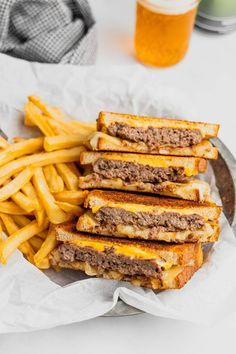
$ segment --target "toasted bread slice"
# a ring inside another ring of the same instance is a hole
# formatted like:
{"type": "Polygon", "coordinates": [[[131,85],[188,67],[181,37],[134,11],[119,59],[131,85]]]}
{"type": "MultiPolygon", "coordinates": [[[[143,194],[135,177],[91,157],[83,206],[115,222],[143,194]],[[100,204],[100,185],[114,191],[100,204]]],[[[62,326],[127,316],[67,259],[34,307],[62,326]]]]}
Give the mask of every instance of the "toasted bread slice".
{"type": "Polygon", "coordinates": [[[118,280],[126,280],[137,286],[142,286],[154,289],[170,289],[181,288],[201,266],[203,262],[203,255],[201,245],[187,243],[180,245],[166,244],[128,240],[115,239],[79,233],[75,231],[74,225],[61,225],[56,228],[57,238],[64,243],[52,252],[50,259],[52,265],[56,265],[65,268],[76,269],[84,271],[89,275],[118,280]],[[63,258],[63,247],[72,251],[69,258],[63,258]],[[83,256],[83,248],[86,254],[86,260],[83,256]],[[88,257],[91,252],[92,257],[88,257]],[[157,270],[154,273],[153,269],[157,270]]]}
{"type": "Polygon", "coordinates": [[[187,129],[193,129],[200,130],[203,137],[206,139],[217,137],[219,129],[219,124],[214,124],[199,122],[195,122],[183,120],[172,119],[166,118],[162,118],[143,116],[139,116],[130,114],[126,114],[109,112],[100,112],[99,116],[97,120],[97,130],[106,133],[109,125],[116,122],[120,123],[124,123],[130,125],[134,127],[145,127],[164,128],[187,129]]]}
{"type": "Polygon", "coordinates": [[[98,223],[94,217],[94,214],[90,211],[86,211],[83,215],[79,217],[77,224],[77,230],[81,232],[86,232],[94,234],[101,234],[107,236],[119,237],[133,239],[137,239],[150,240],[170,242],[176,243],[193,242],[216,242],[218,239],[220,230],[218,221],[210,222],[206,222],[204,227],[202,229],[191,231],[192,230],[169,232],[161,231],[157,231],[145,227],[141,227],[134,225],[125,225],[121,224],[109,226],[98,223]]]}
{"type": "Polygon", "coordinates": [[[201,143],[187,147],[161,147],[154,149],[150,151],[150,150],[146,144],[142,142],[137,143],[115,137],[112,137],[107,134],[99,132],[95,132],[91,137],[89,141],[89,145],[92,150],[99,151],[107,151],[126,152],[130,152],[148,154],[170,155],[177,156],[192,156],[204,158],[213,160],[218,158],[218,152],[217,148],[212,145],[208,140],[203,140],[201,143]]]}
{"type": "Polygon", "coordinates": [[[185,215],[189,215],[194,213],[200,215],[207,221],[213,221],[218,219],[221,213],[222,208],[214,203],[212,202],[197,203],[191,201],[176,199],[149,196],[111,191],[94,190],[89,193],[85,200],[84,207],[91,209],[93,213],[97,212],[100,208],[105,206],[108,207],[120,208],[132,212],[148,212],[160,214],[166,212],[174,212],[185,215]]]}
{"type": "Polygon", "coordinates": [[[207,167],[207,162],[205,159],[193,157],[186,157],[164,156],[160,156],[146,155],[126,153],[102,152],[85,152],[80,155],[80,161],[81,165],[93,165],[97,160],[101,158],[107,160],[114,160],[119,161],[132,162],[153,167],[183,167],[184,171],[187,176],[193,176],[206,171],[207,167]]]}
{"type": "Polygon", "coordinates": [[[208,201],[210,197],[210,187],[208,183],[204,181],[196,179],[191,180],[185,183],[179,183],[166,181],[158,184],[158,188],[153,188],[153,184],[140,182],[126,183],[119,178],[113,179],[96,179],[92,178],[92,174],[79,178],[79,188],[87,190],[88,189],[106,189],[142,193],[150,193],[165,196],[177,198],[193,201],[200,202],[208,201]]]}
{"type": "MultiPolygon", "coordinates": [[[[101,188],[102,189],[112,189],[139,192],[144,192],[163,195],[180,198],[188,200],[201,201],[207,200],[209,198],[210,188],[206,182],[199,180],[190,180],[187,182],[179,182],[165,181],[158,183],[152,183],[135,180],[134,175],[130,171],[130,174],[134,180],[127,182],[127,179],[122,180],[120,177],[108,178],[102,175],[98,179],[93,173],[93,169],[98,160],[119,162],[119,169],[114,166],[114,172],[119,174],[121,171],[123,176],[125,171],[127,174],[127,162],[132,166],[133,163],[137,164],[131,168],[136,169],[137,165],[140,169],[145,171],[146,167],[160,168],[164,170],[170,168],[182,168],[184,175],[188,177],[193,176],[201,172],[205,172],[207,167],[207,161],[204,159],[192,157],[157,156],[126,153],[102,152],[86,152],[81,154],[80,159],[81,166],[82,165],[91,167],[89,172],[79,179],[79,187],[83,189],[101,188]],[[123,160],[124,164],[122,165],[123,160]]],[[[172,178],[168,173],[165,178],[172,178]]]]}

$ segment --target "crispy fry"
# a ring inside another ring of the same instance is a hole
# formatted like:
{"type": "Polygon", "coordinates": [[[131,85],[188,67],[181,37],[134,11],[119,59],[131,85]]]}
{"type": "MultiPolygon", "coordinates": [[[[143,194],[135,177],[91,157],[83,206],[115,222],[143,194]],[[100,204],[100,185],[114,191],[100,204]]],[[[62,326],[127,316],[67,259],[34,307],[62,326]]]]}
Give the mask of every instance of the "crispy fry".
{"type": "Polygon", "coordinates": [[[61,111],[56,107],[51,107],[44,102],[40,97],[31,95],[33,96],[31,96],[28,97],[29,101],[33,103],[36,106],[47,116],[57,121],[61,121],[63,117],[63,115],[61,111]]]}
{"type": "Polygon", "coordinates": [[[43,149],[43,145],[44,141],[43,138],[35,138],[33,139],[28,139],[24,141],[15,144],[11,144],[4,150],[0,152],[0,166],[4,165],[9,162],[22,156],[25,155],[37,152],[43,149]]]}
{"type": "Polygon", "coordinates": [[[45,137],[44,142],[44,149],[47,151],[53,151],[57,150],[70,148],[78,146],[87,144],[88,139],[86,135],[80,134],[75,134],[73,135],[60,135],[48,137],[45,137]]]}
{"type": "Polygon", "coordinates": [[[28,241],[35,252],[39,252],[38,251],[41,247],[44,241],[40,238],[36,236],[33,237],[28,241]]]}
{"type": "Polygon", "coordinates": [[[40,201],[37,196],[31,181],[30,181],[22,187],[22,190],[26,195],[27,196],[32,198],[36,204],[35,208],[34,213],[35,216],[39,226],[42,226],[44,223],[46,218],[46,214],[44,210],[40,201]]]}
{"type": "Polygon", "coordinates": [[[81,128],[88,130],[86,131],[95,132],[97,130],[96,127],[96,123],[90,123],[82,122],[78,120],[69,120],[71,121],[67,121],[67,125],[68,124],[72,127],[78,128],[82,129],[81,128]]]}
{"type": "Polygon", "coordinates": [[[22,142],[26,140],[26,138],[15,136],[17,137],[13,137],[12,141],[13,139],[13,143],[17,143],[22,142]]]}
{"type": "Polygon", "coordinates": [[[0,137],[0,148],[4,149],[8,148],[10,144],[9,143],[8,141],[1,136],[0,137]]]}
{"type": "Polygon", "coordinates": [[[26,217],[27,216],[19,215],[13,215],[12,217],[14,221],[19,227],[23,227],[30,223],[32,220],[26,217]]]}
{"type": "Polygon", "coordinates": [[[54,198],[58,201],[65,202],[76,205],[82,205],[88,193],[89,192],[80,190],[78,191],[64,191],[60,193],[56,193],[54,194],[54,198]]]}
{"type": "Polygon", "coordinates": [[[0,248],[0,259],[3,264],[6,264],[7,260],[16,249],[22,246],[22,243],[24,243],[30,239],[32,237],[36,235],[40,232],[44,230],[47,226],[48,225],[41,227],[38,226],[36,221],[34,220],[29,224],[22,228],[17,230],[11,234],[8,238],[1,243],[0,248]]]}
{"type": "Polygon", "coordinates": [[[36,199],[37,197],[33,186],[31,182],[32,181],[30,181],[26,183],[21,189],[24,194],[28,197],[36,199]]]}
{"type": "Polygon", "coordinates": [[[35,255],[34,260],[37,267],[42,268],[43,268],[42,265],[43,260],[50,254],[53,249],[57,246],[58,242],[56,239],[55,227],[51,225],[48,232],[47,238],[46,238],[38,252],[35,255]]]}
{"type": "Polygon", "coordinates": [[[48,118],[48,123],[54,131],[56,135],[70,135],[74,133],[73,130],[73,128],[69,126],[62,121],[58,121],[48,118]]]}
{"type": "Polygon", "coordinates": [[[74,172],[72,172],[70,168],[64,163],[60,163],[55,165],[57,170],[59,174],[63,180],[66,186],[69,190],[77,190],[78,188],[78,178],[74,172]]]}
{"type": "Polygon", "coordinates": [[[26,211],[21,208],[13,202],[9,201],[4,201],[6,202],[0,202],[0,212],[7,214],[14,215],[23,215],[27,214],[26,211]]]}
{"type": "MultiPolygon", "coordinates": [[[[7,234],[8,232],[9,237],[8,239],[3,241],[0,245],[0,259],[3,264],[7,263],[6,262],[6,259],[3,257],[2,259],[2,251],[5,247],[6,243],[12,235],[19,233],[19,229],[12,218],[9,215],[3,214],[1,212],[0,216],[6,228],[7,234]]],[[[30,245],[27,240],[24,240],[18,244],[15,248],[14,250],[18,248],[25,256],[31,263],[34,263],[34,251],[30,245]]]]}
{"type": "Polygon", "coordinates": [[[71,204],[66,202],[62,202],[58,201],[59,202],[56,202],[59,207],[66,212],[79,217],[80,216],[84,213],[83,207],[82,209],[81,207],[74,204],[71,204]]]}
{"type": "Polygon", "coordinates": [[[85,147],[79,146],[81,147],[77,147],[70,149],[60,150],[51,152],[35,154],[30,156],[23,157],[14,161],[8,163],[0,168],[0,185],[4,183],[7,179],[23,169],[28,166],[36,167],[49,165],[50,164],[54,164],[61,163],[78,161],[81,152],[85,151],[85,147]]]}
{"type": "Polygon", "coordinates": [[[0,220],[0,244],[1,242],[2,240],[3,242],[3,233],[2,220],[0,220]]]}
{"type": "Polygon", "coordinates": [[[81,177],[81,174],[78,168],[75,163],[71,162],[72,163],[67,163],[68,168],[77,176],[77,178],[81,177]]]}
{"type": "Polygon", "coordinates": [[[63,180],[58,174],[54,166],[52,165],[48,165],[43,168],[43,170],[47,183],[51,193],[55,193],[62,192],[64,189],[64,184],[63,180]]]}
{"type": "Polygon", "coordinates": [[[41,167],[35,169],[35,172],[33,178],[33,183],[39,197],[45,209],[47,215],[51,223],[57,224],[62,223],[69,220],[70,219],[69,215],[68,215],[58,207],[56,203],[54,198],[49,189],[41,167]]]}
{"type": "Polygon", "coordinates": [[[38,201],[34,198],[32,198],[32,199],[24,195],[22,192],[18,191],[18,192],[12,195],[11,198],[13,201],[28,213],[29,213],[37,209],[38,205],[38,201]]]}
{"type": "Polygon", "coordinates": [[[40,269],[46,269],[50,268],[51,265],[50,264],[49,258],[44,258],[37,267],[40,269]]]}
{"type": "MultiPolygon", "coordinates": [[[[15,215],[14,214],[13,219],[16,223],[18,226],[23,227],[30,223],[31,221],[33,221],[28,218],[22,215],[15,215]]],[[[40,232],[37,236],[41,238],[43,241],[47,236],[47,230],[40,232]]]]}
{"type": "Polygon", "coordinates": [[[24,184],[28,182],[31,178],[33,174],[33,169],[29,168],[26,168],[21,172],[12,180],[7,184],[1,188],[0,189],[0,201],[3,201],[9,198],[14,194],[20,190],[24,184]]]}
{"type": "Polygon", "coordinates": [[[43,116],[39,109],[31,102],[28,102],[24,107],[24,111],[28,118],[33,124],[39,128],[42,133],[46,136],[53,136],[54,134],[54,132],[50,125],[48,123],[47,119],[45,119],[45,116],[43,116]]]}

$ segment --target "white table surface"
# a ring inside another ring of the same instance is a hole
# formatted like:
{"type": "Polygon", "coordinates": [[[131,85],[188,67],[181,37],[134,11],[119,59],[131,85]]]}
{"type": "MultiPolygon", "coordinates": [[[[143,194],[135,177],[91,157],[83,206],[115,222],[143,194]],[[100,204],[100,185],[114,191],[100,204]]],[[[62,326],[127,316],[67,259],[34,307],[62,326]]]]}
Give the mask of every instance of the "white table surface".
{"type": "MultiPolygon", "coordinates": [[[[144,314],[130,317],[114,318],[99,318],[85,322],[52,329],[29,333],[1,335],[0,340],[0,354],[37,354],[48,353],[52,354],[79,353],[132,353],[159,352],[167,354],[178,353],[186,354],[223,353],[231,354],[236,352],[235,338],[236,324],[236,312],[210,328],[183,322],[159,318],[144,314]]],[[[183,62],[173,68],[153,71],[156,79],[187,92],[194,104],[198,107],[200,114],[199,120],[218,122],[222,124],[220,134],[221,138],[236,156],[236,57],[236,32],[226,35],[215,35],[195,30],[193,36],[189,52],[183,62]]],[[[135,4],[134,0],[90,0],[98,23],[99,37],[99,47],[97,65],[119,64],[123,65],[136,63],[132,53],[132,36],[134,24],[135,4]]]]}

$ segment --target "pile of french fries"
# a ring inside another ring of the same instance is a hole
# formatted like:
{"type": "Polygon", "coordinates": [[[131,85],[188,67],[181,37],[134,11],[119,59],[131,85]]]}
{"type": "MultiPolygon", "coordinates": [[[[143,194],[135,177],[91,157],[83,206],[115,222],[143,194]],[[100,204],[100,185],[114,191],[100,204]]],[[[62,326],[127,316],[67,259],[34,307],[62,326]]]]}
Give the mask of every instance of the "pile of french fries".
{"type": "Polygon", "coordinates": [[[68,120],[57,107],[51,107],[43,102],[39,97],[29,96],[24,110],[25,114],[24,123],[28,127],[35,126],[41,131],[42,136],[30,139],[15,137],[12,144],[1,137],[0,142],[0,232],[1,236],[0,245],[0,263],[5,264],[16,249],[20,250],[29,261],[41,269],[50,268],[49,255],[57,245],[55,234],[55,225],[69,221],[79,216],[83,211],[81,206],[87,193],[78,189],[78,178],[80,174],[78,163],[81,152],[86,150],[88,138],[95,130],[95,124],[82,123],[76,120],[68,120]],[[8,236],[5,239],[3,233],[8,236]]]}

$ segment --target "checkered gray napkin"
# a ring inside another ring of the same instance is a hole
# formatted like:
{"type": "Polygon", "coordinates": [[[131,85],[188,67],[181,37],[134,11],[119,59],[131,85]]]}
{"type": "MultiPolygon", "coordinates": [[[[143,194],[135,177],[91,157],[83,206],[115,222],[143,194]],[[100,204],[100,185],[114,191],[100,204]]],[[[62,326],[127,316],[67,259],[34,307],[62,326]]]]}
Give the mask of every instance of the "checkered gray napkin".
{"type": "Polygon", "coordinates": [[[96,32],[95,23],[87,0],[0,0],[0,52],[16,57],[31,61],[50,63],[92,64],[95,60],[96,50],[96,32]]]}

